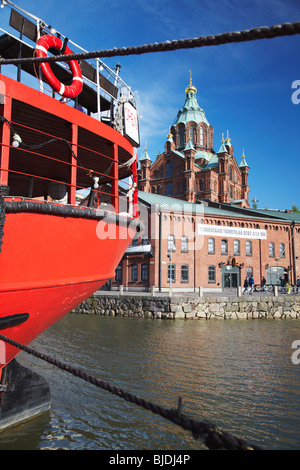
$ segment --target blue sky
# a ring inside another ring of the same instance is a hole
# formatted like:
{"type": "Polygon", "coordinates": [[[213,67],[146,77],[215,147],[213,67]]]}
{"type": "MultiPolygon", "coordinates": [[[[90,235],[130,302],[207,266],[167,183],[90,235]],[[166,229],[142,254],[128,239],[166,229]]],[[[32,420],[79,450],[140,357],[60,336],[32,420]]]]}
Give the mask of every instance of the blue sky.
{"type": "MultiPolygon", "coordinates": [[[[163,151],[168,131],[185,100],[185,89],[189,81],[189,71],[192,71],[193,83],[197,88],[198,103],[205,111],[207,119],[214,128],[214,147],[216,152],[219,148],[222,134],[228,131],[238,164],[244,149],[249,168],[250,200],[257,198],[259,207],[286,209],[295,204],[300,210],[300,101],[300,92],[292,88],[293,81],[300,80],[300,35],[295,36],[186,50],[112,58],[104,61],[112,68],[119,62],[121,66],[121,75],[125,82],[130,85],[137,98],[139,107],[141,147],[138,152],[140,157],[146,142],[150,157],[154,160],[159,150],[163,151]]],[[[38,0],[16,0],[17,5],[41,18],[87,50],[110,49],[114,47],[134,46],[176,39],[183,39],[282,23],[300,21],[300,1],[296,0],[119,0],[80,1],[72,0],[42,2],[38,0]]],[[[0,26],[6,28],[7,24],[8,8],[0,9],[0,26]]]]}

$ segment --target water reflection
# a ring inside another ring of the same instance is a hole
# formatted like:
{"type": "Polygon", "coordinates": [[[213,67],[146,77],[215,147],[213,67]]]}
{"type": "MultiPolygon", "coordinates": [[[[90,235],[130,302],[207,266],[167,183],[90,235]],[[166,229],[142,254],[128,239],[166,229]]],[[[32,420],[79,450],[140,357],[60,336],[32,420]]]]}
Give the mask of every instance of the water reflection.
{"type": "MultiPolygon", "coordinates": [[[[166,407],[176,407],[178,396],[182,397],[184,404],[184,412],[198,419],[209,419],[221,428],[266,448],[296,449],[300,446],[299,413],[300,367],[292,364],[291,358],[293,341],[300,338],[300,323],[296,321],[263,320],[249,321],[176,321],[86,316],[71,314],[51,327],[33,343],[33,347],[141,397],[166,407]]],[[[43,375],[50,384],[52,397],[52,407],[50,413],[1,434],[0,448],[55,449],[114,449],[119,450],[142,449],[187,450],[205,448],[187,432],[153,414],[78,379],[32,357],[21,353],[22,362],[43,375]]]]}

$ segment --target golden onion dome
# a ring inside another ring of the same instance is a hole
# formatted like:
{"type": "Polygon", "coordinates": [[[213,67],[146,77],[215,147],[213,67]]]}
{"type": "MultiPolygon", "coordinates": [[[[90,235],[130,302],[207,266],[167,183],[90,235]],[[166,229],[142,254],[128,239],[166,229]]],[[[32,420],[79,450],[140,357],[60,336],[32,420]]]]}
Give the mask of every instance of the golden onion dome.
{"type": "Polygon", "coordinates": [[[190,70],[190,82],[188,86],[185,91],[186,93],[191,92],[197,93],[197,89],[192,83],[192,74],[190,70]]]}

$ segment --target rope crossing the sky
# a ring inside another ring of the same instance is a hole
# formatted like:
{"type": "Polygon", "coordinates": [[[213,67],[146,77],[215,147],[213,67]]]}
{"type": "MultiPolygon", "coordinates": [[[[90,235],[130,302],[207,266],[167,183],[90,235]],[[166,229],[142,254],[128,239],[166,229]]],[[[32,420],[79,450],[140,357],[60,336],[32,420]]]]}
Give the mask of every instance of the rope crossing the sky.
{"type": "Polygon", "coordinates": [[[74,60],[122,56],[136,55],[148,53],[172,51],[182,49],[187,49],[218,45],[232,43],[236,43],[256,40],[261,39],[269,39],[277,37],[289,36],[293,35],[300,34],[300,21],[292,23],[285,23],[268,27],[267,26],[255,28],[248,30],[230,32],[214,35],[195,37],[197,38],[175,40],[138,46],[125,47],[94,51],[69,54],[64,54],[48,57],[40,57],[24,58],[6,59],[0,58],[0,65],[5,64],[14,64],[50,62],[66,62],[70,60],[74,60]]]}

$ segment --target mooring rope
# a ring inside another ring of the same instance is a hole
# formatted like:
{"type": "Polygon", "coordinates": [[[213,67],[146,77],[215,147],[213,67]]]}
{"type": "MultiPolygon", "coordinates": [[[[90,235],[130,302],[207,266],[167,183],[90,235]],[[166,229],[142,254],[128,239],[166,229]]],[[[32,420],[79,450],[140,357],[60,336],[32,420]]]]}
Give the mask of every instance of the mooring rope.
{"type": "Polygon", "coordinates": [[[46,57],[40,57],[5,59],[0,57],[0,64],[14,64],[52,62],[57,62],[84,59],[134,55],[157,52],[161,52],[172,51],[182,49],[188,49],[232,43],[236,43],[264,39],[270,39],[278,37],[288,36],[300,34],[300,21],[291,23],[283,23],[278,25],[258,27],[247,30],[228,32],[215,35],[203,36],[187,39],[174,40],[137,46],[125,47],[94,51],[69,54],[61,54],[56,56],[46,57]]]}
{"type": "Polygon", "coordinates": [[[27,346],[17,342],[0,334],[0,340],[4,341],[40,359],[90,383],[100,388],[139,406],[158,415],[191,432],[194,438],[200,440],[211,450],[223,449],[228,450],[263,450],[262,447],[248,443],[244,439],[236,437],[229,433],[218,429],[216,425],[206,421],[200,421],[193,419],[182,413],[182,401],[179,397],[177,408],[164,408],[159,405],[154,404],[109,383],[92,376],[81,370],[35,350],[27,346]]]}

